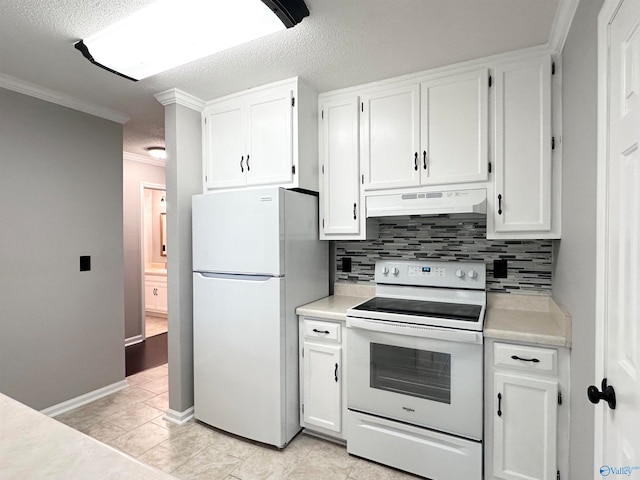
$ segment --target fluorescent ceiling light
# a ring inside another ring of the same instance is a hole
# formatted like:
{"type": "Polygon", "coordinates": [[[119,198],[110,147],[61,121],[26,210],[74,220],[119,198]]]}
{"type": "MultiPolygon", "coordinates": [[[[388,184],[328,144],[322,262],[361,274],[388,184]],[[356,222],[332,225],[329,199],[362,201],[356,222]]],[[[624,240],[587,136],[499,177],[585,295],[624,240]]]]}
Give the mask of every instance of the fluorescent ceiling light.
{"type": "Polygon", "coordinates": [[[294,25],[309,13],[303,0],[160,0],[98,33],[78,42],[75,46],[89,60],[105,69],[134,80],[139,80],[267,35],[294,25]]]}

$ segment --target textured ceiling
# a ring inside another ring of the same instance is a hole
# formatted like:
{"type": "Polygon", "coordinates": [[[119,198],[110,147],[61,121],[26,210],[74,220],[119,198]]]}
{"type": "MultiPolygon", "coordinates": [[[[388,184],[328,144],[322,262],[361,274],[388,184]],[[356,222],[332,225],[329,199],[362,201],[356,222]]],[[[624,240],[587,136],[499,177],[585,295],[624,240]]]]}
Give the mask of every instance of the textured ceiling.
{"type": "Polygon", "coordinates": [[[154,0],[2,0],[0,15],[0,73],[7,75],[121,112],[132,119],[124,125],[124,151],[145,155],[145,146],[164,145],[163,108],[154,98],[152,94],[175,87],[205,100],[297,75],[318,92],[336,89],[520,48],[547,43],[559,0],[305,0],[311,14],[295,27],[134,83],[111,74],[90,64],[73,48],[73,44],[152,2],[154,0]]]}

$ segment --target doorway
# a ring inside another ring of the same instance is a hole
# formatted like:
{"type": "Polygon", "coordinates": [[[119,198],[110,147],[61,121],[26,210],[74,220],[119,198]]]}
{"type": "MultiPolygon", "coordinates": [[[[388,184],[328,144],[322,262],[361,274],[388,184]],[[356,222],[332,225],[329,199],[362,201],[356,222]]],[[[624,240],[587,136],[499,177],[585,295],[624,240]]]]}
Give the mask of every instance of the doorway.
{"type": "Polygon", "coordinates": [[[144,339],[167,333],[167,261],[166,232],[166,193],[164,185],[149,184],[141,183],[141,239],[142,301],[142,320],[141,331],[144,339]]]}

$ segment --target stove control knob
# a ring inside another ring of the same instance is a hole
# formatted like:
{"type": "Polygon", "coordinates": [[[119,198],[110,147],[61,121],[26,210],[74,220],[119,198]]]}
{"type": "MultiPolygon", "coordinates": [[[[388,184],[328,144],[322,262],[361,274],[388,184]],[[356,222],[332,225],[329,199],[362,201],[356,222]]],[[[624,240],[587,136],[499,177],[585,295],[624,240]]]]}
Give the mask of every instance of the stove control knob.
{"type": "Polygon", "coordinates": [[[476,271],[472,269],[468,273],[469,278],[473,279],[477,278],[478,275],[476,271]]]}
{"type": "Polygon", "coordinates": [[[383,266],[381,270],[384,275],[387,275],[389,272],[389,268],[385,266],[383,266]]]}
{"type": "Polygon", "coordinates": [[[397,276],[400,272],[398,268],[397,267],[393,267],[392,270],[392,274],[395,276],[397,276]]]}
{"type": "Polygon", "coordinates": [[[456,272],[456,276],[461,279],[464,278],[465,274],[465,273],[462,269],[458,269],[456,272]]]}

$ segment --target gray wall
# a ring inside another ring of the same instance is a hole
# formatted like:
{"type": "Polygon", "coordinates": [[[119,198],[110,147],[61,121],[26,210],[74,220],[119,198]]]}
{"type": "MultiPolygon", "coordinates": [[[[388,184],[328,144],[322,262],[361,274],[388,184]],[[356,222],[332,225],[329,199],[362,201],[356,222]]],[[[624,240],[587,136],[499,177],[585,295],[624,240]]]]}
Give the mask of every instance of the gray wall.
{"type": "Polygon", "coordinates": [[[125,379],[124,348],[122,212],[122,125],[7,90],[0,89],[0,391],[36,409],[43,409],[125,379]],[[91,271],[79,272],[80,255],[91,255],[91,271]]]}
{"type": "Polygon", "coordinates": [[[587,400],[586,387],[594,382],[595,368],[595,320],[596,192],[597,82],[597,16],[603,0],[580,1],[563,53],[563,212],[562,239],[557,246],[553,287],[553,295],[573,315],[573,346],[571,354],[571,388],[572,394],[570,406],[571,417],[570,466],[572,479],[593,478],[594,408],[587,400]]]}
{"type": "Polygon", "coordinates": [[[140,182],[151,183],[161,185],[165,184],[165,167],[147,164],[125,159],[123,163],[123,201],[124,253],[124,294],[125,338],[130,338],[142,334],[142,275],[141,271],[142,255],[140,244],[140,239],[142,228],[140,216],[141,209],[140,198],[140,182]]]}
{"type": "Polygon", "coordinates": [[[202,185],[201,113],[176,103],[165,106],[165,132],[167,155],[166,173],[167,199],[168,320],[169,408],[175,412],[183,413],[193,406],[193,319],[191,214],[192,206],[191,198],[194,194],[202,193],[202,185]]]}

